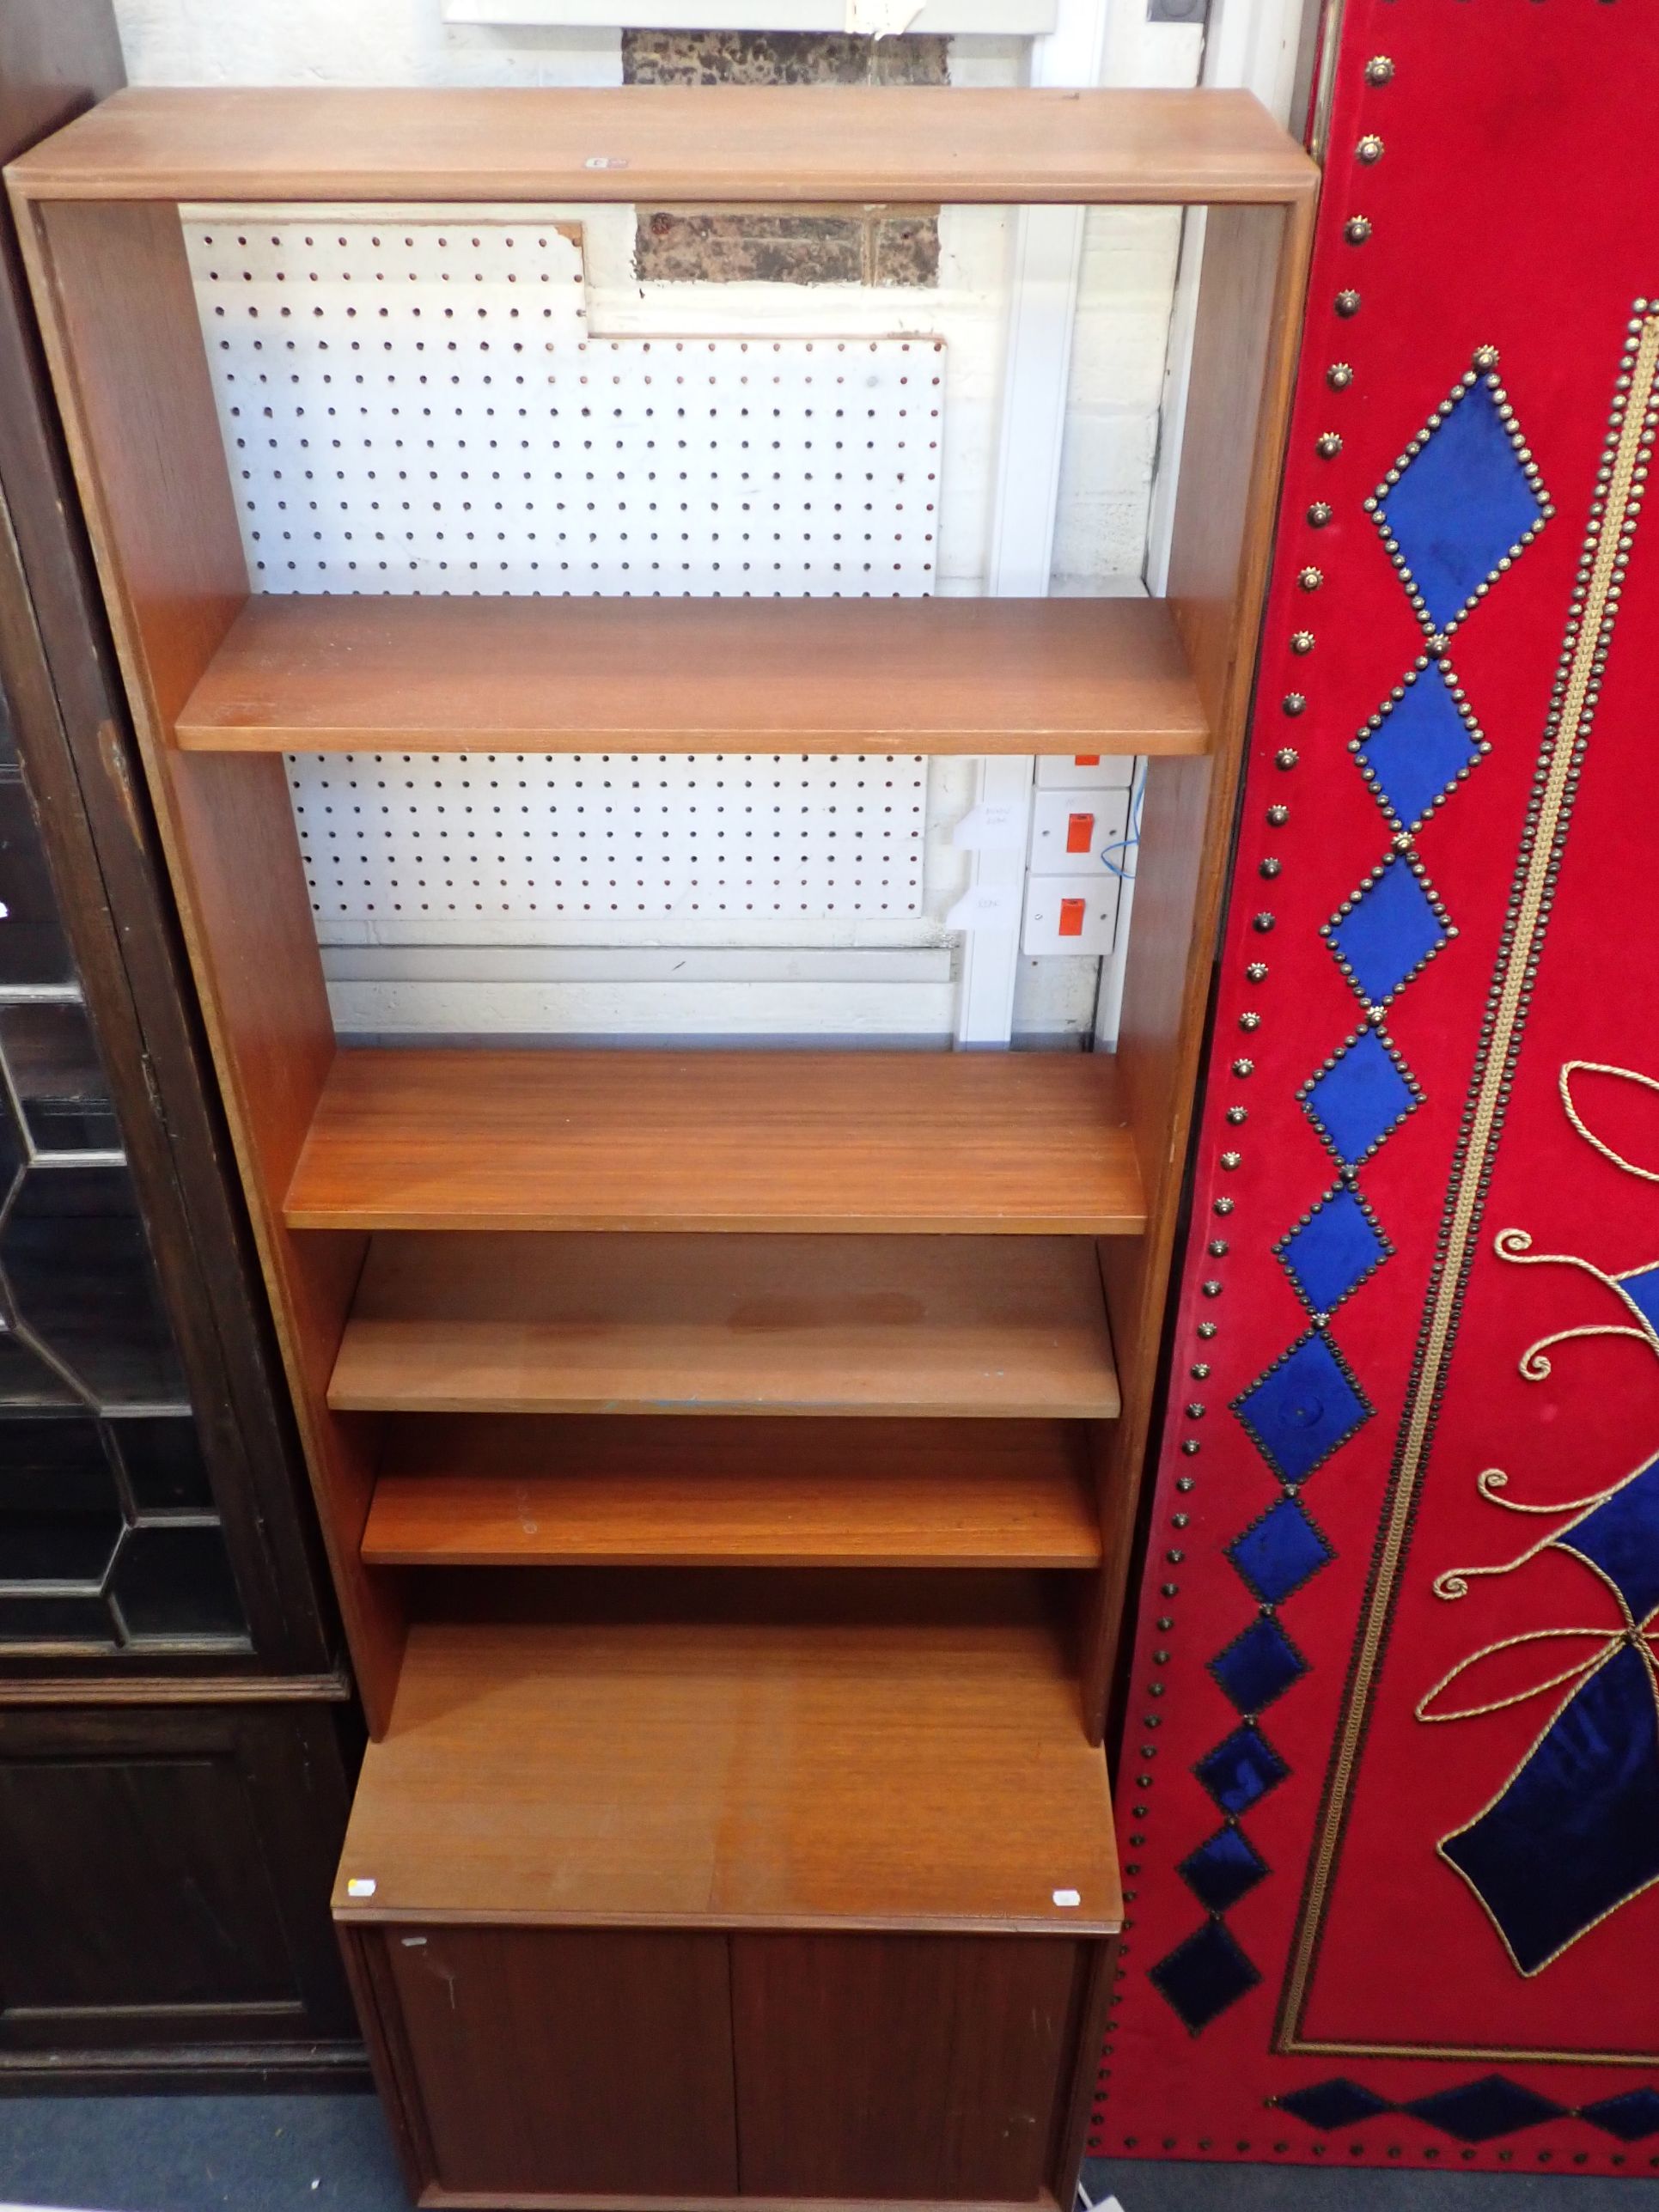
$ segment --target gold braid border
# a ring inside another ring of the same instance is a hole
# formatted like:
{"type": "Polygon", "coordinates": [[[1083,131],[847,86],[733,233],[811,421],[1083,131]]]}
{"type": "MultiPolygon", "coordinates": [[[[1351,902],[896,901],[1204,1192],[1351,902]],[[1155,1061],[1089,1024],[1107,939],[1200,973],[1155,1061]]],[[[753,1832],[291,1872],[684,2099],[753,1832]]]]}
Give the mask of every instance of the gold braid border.
{"type": "Polygon", "coordinates": [[[1300,2031],[1367,1718],[1462,1293],[1548,907],[1577,756],[1592,722],[1629,545],[1621,542],[1640,509],[1643,488],[1636,473],[1652,442],[1656,375],[1659,373],[1659,304],[1638,301],[1622,356],[1609,440],[1609,468],[1592,510],[1564,652],[1567,676],[1553,703],[1540,786],[1522,846],[1513,918],[1477,1070],[1467,1142],[1456,1169],[1412,1394],[1400,1434],[1388,1513],[1364,1610],[1276,2026],[1273,2047],[1277,2051],[1551,2058],[1583,2063],[1629,2063],[1630,2054],[1469,2050],[1306,2041],[1300,2031]]]}

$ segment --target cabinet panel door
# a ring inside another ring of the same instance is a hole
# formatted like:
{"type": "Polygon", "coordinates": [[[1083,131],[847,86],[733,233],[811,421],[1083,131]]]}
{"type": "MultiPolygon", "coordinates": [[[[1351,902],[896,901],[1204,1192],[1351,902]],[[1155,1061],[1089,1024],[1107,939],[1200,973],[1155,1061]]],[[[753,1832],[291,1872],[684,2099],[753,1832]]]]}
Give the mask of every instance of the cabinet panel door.
{"type": "Polygon", "coordinates": [[[742,2191],[754,2196],[1022,2201],[1037,2198],[1049,2176],[1062,2069],[1067,2060],[1084,1960],[1082,1947],[1058,1938],[1009,1936],[738,1935],[732,1939],[732,1987],[742,2191]]]}
{"type": "Polygon", "coordinates": [[[0,1713],[0,2079],[75,2078],[78,2054],[131,2066],[211,2068],[219,2046],[226,2066],[356,2059],[354,2023],[327,1914],[328,1884],[345,1827],[349,1785],[332,1708],[277,1705],[21,1709],[0,1713]]]}
{"type": "Polygon", "coordinates": [[[387,1959],[438,2184],[454,2192],[733,2195],[737,2183],[727,1941],[721,1934],[436,1927],[387,1930],[387,1959]]]}

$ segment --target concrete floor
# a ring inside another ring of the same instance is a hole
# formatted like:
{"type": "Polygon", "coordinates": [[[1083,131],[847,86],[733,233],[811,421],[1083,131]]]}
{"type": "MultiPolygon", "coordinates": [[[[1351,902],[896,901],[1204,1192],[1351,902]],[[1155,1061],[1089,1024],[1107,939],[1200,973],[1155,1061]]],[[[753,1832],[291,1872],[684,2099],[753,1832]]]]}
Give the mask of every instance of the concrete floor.
{"type": "MultiPolygon", "coordinates": [[[[378,2105],[369,2095],[275,2096],[0,2099],[0,2212],[14,2206],[68,2208],[68,2212],[408,2212],[378,2105]]],[[[1121,2212],[1659,2212],[1659,2181],[1551,2177],[1113,2161],[1090,2162],[1085,2188],[1097,2205],[1115,2195],[1121,2212]]]]}

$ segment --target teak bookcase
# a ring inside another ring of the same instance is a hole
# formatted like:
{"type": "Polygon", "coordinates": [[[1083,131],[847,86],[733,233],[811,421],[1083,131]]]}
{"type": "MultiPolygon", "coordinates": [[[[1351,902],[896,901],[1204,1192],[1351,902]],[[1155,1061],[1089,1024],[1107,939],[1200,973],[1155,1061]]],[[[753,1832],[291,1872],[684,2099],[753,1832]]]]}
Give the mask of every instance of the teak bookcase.
{"type": "Polygon", "coordinates": [[[1122,1912],[1101,1740],[1119,1626],[1266,567],[1316,173],[1243,94],[812,90],[123,93],[9,171],[372,1731],[335,1907],[412,2187],[428,2204],[643,2207],[868,2202],[1070,2205],[1122,1912]],[[178,203],[467,201],[1184,203],[1210,208],[1168,598],[1147,603],[251,597],[179,222],[178,203]],[[1149,753],[1122,1043],[1114,1056],[342,1050],[332,1032],[281,758],[284,748],[1149,753]]]}

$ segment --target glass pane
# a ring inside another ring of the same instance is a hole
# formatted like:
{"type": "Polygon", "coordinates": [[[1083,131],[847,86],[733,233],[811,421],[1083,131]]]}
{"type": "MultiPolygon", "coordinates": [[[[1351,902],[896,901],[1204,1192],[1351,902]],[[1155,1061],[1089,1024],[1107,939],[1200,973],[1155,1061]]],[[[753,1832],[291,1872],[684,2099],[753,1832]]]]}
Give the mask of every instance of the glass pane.
{"type": "Polygon", "coordinates": [[[0,1004],[0,1050],[35,1148],[42,1152],[120,1149],[121,1138],[84,1006],[76,1002],[0,1004]]]}
{"type": "Polygon", "coordinates": [[[131,1531],[117,1561],[111,1588],[133,1640],[194,1636],[246,1637],[245,1622],[221,1531],[216,1527],[169,1526],[164,1523],[131,1531]]]}
{"type": "MultiPolygon", "coordinates": [[[[8,1324],[0,1329],[0,1412],[13,1407],[75,1406],[82,1402],[70,1384],[30,1347],[20,1340],[8,1324]]],[[[0,1418],[0,1454],[6,1451],[9,1424],[0,1418]]]]}
{"type": "Polygon", "coordinates": [[[182,1417],[120,1420],[110,1423],[139,1511],[172,1508],[211,1508],[214,1502],[193,1418],[182,1417]]]}
{"type": "Polygon", "coordinates": [[[74,970],[58,918],[55,901],[26,792],[15,770],[0,765],[0,985],[69,983],[74,980],[74,970]]]}
{"type": "Polygon", "coordinates": [[[125,1168],[35,1167],[27,1170],[0,1240],[0,1262],[15,1313],[70,1370],[100,1405],[183,1404],[187,1392],[160,1300],[151,1258],[125,1168]]]}
{"type": "Polygon", "coordinates": [[[109,1648],[118,1642],[108,1606],[101,1597],[46,1596],[0,1596],[0,1644],[79,1643],[109,1648]]]}
{"type": "Polygon", "coordinates": [[[0,1425],[0,1582],[47,1581],[101,1585],[125,1524],[115,1478],[96,1423],[87,1418],[16,1418],[0,1425]]]}

